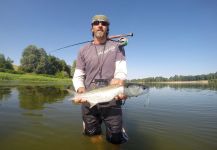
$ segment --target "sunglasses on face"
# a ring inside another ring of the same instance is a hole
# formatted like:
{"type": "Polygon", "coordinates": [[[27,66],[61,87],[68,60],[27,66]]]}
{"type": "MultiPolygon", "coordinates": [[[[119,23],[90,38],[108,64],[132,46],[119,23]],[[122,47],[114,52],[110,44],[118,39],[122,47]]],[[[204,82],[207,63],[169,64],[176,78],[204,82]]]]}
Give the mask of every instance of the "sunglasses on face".
{"type": "Polygon", "coordinates": [[[91,24],[94,25],[99,25],[101,23],[102,26],[108,26],[109,25],[108,22],[102,21],[95,21],[91,24]]]}

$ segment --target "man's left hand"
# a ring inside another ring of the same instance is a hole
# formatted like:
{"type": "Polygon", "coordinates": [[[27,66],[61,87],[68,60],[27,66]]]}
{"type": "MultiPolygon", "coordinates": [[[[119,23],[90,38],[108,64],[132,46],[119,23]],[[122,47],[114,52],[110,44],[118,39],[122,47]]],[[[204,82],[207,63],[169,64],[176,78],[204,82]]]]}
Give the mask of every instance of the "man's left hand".
{"type": "MultiPolygon", "coordinates": [[[[125,81],[120,79],[112,79],[110,83],[110,85],[124,85],[125,81]]],[[[127,96],[123,93],[120,94],[114,97],[116,98],[113,99],[118,100],[126,100],[127,98],[127,96]]]]}

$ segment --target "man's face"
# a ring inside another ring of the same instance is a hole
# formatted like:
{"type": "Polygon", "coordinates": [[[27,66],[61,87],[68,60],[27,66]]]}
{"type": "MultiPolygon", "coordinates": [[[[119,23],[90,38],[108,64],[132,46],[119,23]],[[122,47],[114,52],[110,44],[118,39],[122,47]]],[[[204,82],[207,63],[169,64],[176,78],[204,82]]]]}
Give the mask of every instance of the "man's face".
{"type": "Polygon", "coordinates": [[[95,37],[98,38],[102,38],[106,37],[107,32],[108,28],[108,23],[107,22],[99,21],[94,21],[92,24],[92,32],[93,32],[95,37]]]}

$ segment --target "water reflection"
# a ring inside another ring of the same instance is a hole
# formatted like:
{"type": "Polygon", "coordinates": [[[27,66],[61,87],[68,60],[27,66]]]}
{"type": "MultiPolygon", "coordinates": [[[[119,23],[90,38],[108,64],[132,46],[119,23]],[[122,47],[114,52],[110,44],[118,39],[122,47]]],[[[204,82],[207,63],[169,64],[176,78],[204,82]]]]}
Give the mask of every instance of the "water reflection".
{"type": "Polygon", "coordinates": [[[151,87],[155,87],[155,88],[159,89],[163,88],[168,87],[175,89],[189,88],[190,89],[194,88],[195,89],[208,90],[212,90],[217,91],[217,85],[215,84],[168,84],[152,83],[147,83],[149,84],[145,84],[151,87]]]}
{"type": "Polygon", "coordinates": [[[11,89],[8,87],[0,87],[0,101],[8,99],[9,96],[10,98],[11,93],[11,89]]]}
{"type": "Polygon", "coordinates": [[[20,86],[16,88],[19,92],[19,95],[18,95],[20,107],[24,109],[32,109],[30,110],[37,109],[43,109],[45,103],[53,103],[58,101],[62,101],[65,96],[67,95],[67,91],[58,87],[52,86],[20,86]]]}

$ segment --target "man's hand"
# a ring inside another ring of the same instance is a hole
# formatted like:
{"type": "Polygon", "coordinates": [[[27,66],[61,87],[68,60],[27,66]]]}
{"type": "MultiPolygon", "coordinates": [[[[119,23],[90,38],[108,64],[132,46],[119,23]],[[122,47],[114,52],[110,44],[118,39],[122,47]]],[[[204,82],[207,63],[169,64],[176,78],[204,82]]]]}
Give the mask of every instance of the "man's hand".
{"type": "Polygon", "coordinates": [[[110,85],[124,85],[125,81],[120,79],[114,79],[116,78],[112,79],[110,82],[110,85]]]}
{"type": "MultiPolygon", "coordinates": [[[[110,85],[124,85],[125,81],[120,79],[112,79],[110,83],[110,85]]],[[[120,94],[115,97],[115,100],[126,100],[127,98],[127,96],[122,93],[120,94]]]]}
{"type": "Polygon", "coordinates": [[[117,100],[126,100],[127,98],[127,96],[122,93],[116,96],[115,97],[114,99],[117,100]]]}
{"type": "MultiPolygon", "coordinates": [[[[74,103],[79,104],[87,102],[88,101],[81,98],[76,98],[78,99],[74,99],[74,103]]],[[[84,87],[80,87],[79,89],[78,87],[77,93],[79,93],[80,94],[85,92],[85,88],[84,87]]]]}
{"type": "Polygon", "coordinates": [[[80,87],[79,89],[78,87],[77,93],[79,93],[80,94],[85,92],[85,87],[80,87]]]}

